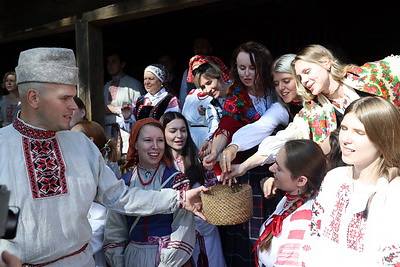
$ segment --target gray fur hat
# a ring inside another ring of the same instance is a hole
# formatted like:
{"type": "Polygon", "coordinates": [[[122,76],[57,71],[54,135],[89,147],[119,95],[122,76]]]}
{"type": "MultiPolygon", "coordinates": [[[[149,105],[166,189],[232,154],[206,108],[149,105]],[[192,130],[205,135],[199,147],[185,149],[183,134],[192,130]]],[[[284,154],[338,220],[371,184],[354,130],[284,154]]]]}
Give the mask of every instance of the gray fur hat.
{"type": "Polygon", "coordinates": [[[18,61],[18,65],[15,70],[18,84],[29,82],[42,82],[63,84],[72,85],[78,85],[78,69],[76,66],[76,62],[74,54],[71,49],[61,48],[50,48],[42,47],[40,48],[35,48],[27,50],[21,52],[18,61]]]}

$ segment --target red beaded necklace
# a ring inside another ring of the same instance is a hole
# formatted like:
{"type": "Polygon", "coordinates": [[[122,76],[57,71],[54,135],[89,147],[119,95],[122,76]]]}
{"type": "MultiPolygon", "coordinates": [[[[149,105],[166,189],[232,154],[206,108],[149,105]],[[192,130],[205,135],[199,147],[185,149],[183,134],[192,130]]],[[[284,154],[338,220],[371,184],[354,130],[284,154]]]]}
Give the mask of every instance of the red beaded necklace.
{"type": "Polygon", "coordinates": [[[139,180],[140,181],[142,185],[149,185],[154,179],[160,165],[161,164],[158,164],[156,169],[150,180],[147,182],[143,182],[143,181],[140,174],[139,168],[139,164],[138,163],[137,172],[139,180]]]}

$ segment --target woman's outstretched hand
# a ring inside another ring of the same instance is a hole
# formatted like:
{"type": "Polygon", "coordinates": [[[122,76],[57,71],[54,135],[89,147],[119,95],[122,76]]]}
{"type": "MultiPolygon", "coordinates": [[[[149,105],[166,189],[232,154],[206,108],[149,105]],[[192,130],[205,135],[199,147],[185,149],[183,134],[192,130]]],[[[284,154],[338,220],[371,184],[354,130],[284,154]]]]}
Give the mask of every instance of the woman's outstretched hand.
{"type": "Polygon", "coordinates": [[[208,191],[207,187],[201,186],[200,187],[194,188],[186,191],[185,209],[192,212],[197,216],[204,220],[206,220],[206,219],[202,211],[202,204],[200,196],[200,193],[203,192],[208,191]]]}
{"type": "Polygon", "coordinates": [[[237,154],[238,146],[236,145],[231,145],[227,147],[226,147],[221,154],[220,163],[222,173],[228,173],[232,171],[232,167],[231,163],[235,158],[237,154]]]}

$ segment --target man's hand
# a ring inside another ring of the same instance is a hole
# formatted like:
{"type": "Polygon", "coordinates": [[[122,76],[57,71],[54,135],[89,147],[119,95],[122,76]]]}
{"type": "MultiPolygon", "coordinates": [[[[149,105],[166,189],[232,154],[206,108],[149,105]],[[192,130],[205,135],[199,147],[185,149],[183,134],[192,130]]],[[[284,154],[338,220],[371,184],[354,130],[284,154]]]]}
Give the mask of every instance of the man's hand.
{"type": "Polygon", "coordinates": [[[232,171],[231,163],[235,158],[237,154],[238,146],[236,145],[231,145],[227,147],[226,147],[221,154],[220,164],[222,172],[223,173],[228,173],[232,171]]]}
{"type": "Polygon", "coordinates": [[[277,188],[274,185],[274,177],[265,177],[260,181],[260,185],[264,194],[264,197],[267,199],[272,198],[276,193],[277,188]]]}
{"type": "Polygon", "coordinates": [[[197,216],[206,221],[206,219],[202,211],[202,205],[200,195],[201,192],[209,191],[206,187],[202,186],[192,189],[186,191],[185,209],[192,212],[197,216]]]}

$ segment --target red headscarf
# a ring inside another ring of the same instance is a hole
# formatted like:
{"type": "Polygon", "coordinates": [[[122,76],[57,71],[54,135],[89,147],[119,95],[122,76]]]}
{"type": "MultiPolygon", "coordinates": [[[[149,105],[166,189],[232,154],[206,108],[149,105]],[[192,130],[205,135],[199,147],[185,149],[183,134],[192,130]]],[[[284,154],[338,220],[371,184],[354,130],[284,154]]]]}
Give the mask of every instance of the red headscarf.
{"type": "MultiPolygon", "coordinates": [[[[149,117],[150,118],[139,119],[141,120],[136,121],[132,127],[130,134],[129,141],[129,146],[127,154],[127,160],[124,166],[126,168],[137,165],[138,163],[138,153],[135,147],[136,142],[140,131],[143,127],[144,126],[153,123],[157,124],[161,126],[161,129],[163,129],[162,124],[157,120],[153,118],[149,117]]],[[[163,154],[162,160],[166,164],[168,168],[172,166],[169,159],[164,155],[163,154]]],[[[164,130],[163,132],[162,130],[163,134],[164,136],[164,130]]]]}
{"type": "Polygon", "coordinates": [[[209,56],[197,55],[191,58],[189,62],[189,66],[187,78],[187,82],[192,83],[194,83],[194,79],[193,70],[197,68],[201,65],[205,63],[210,63],[210,62],[215,64],[218,65],[222,72],[222,80],[224,83],[230,80],[231,78],[230,72],[226,65],[222,62],[222,60],[217,57],[213,56],[209,56]]]}

